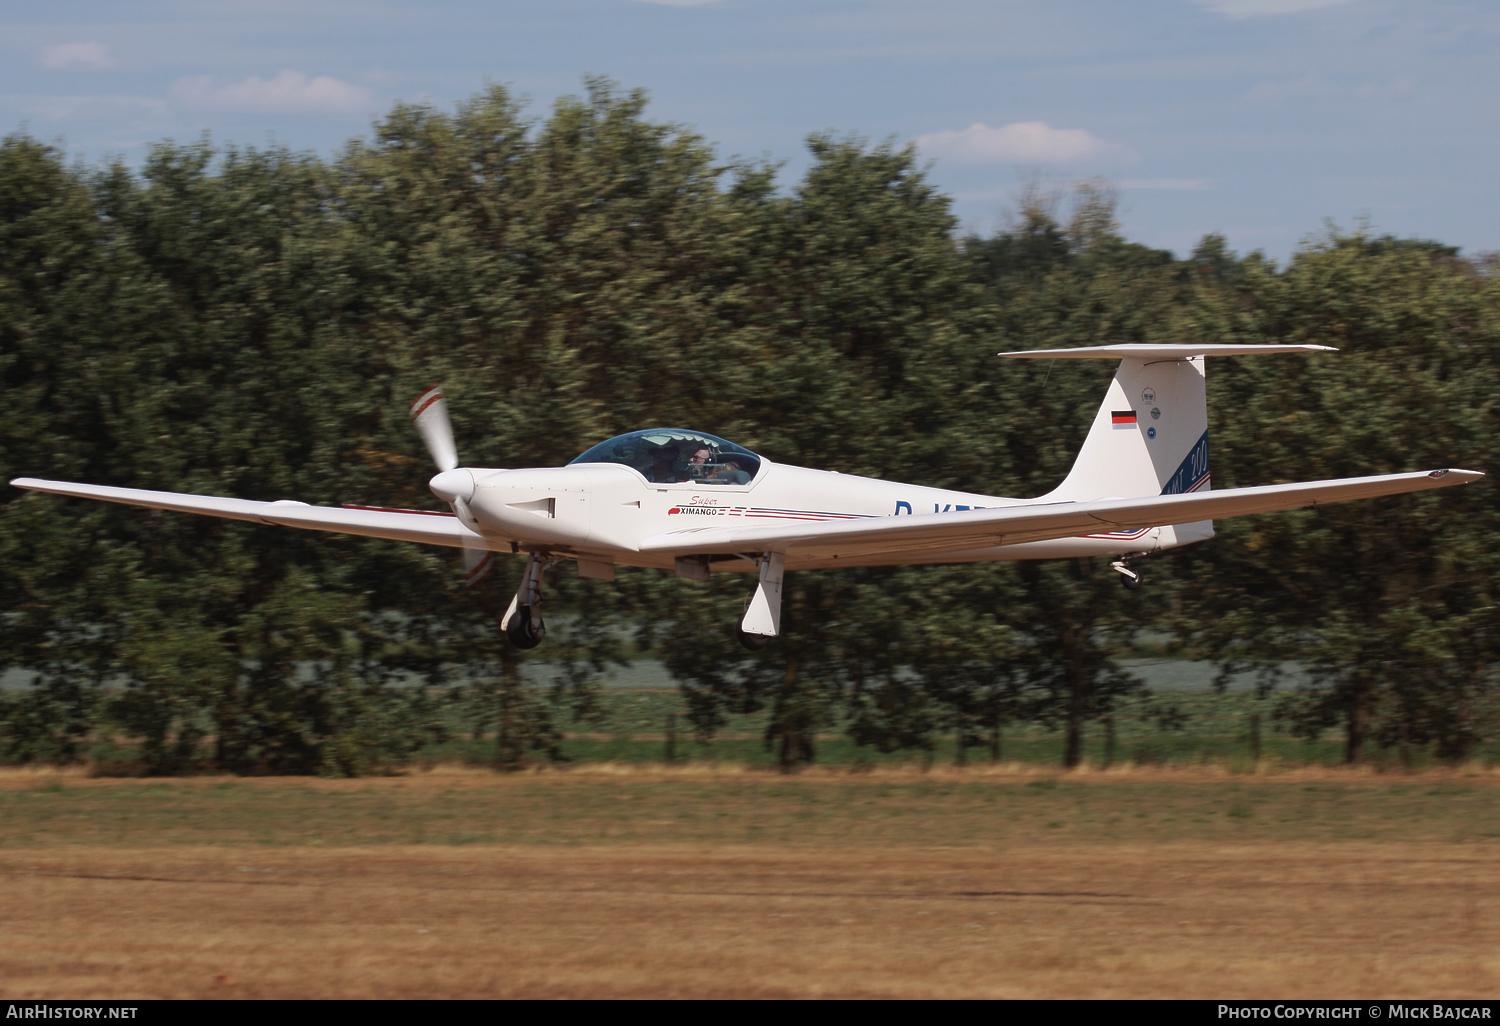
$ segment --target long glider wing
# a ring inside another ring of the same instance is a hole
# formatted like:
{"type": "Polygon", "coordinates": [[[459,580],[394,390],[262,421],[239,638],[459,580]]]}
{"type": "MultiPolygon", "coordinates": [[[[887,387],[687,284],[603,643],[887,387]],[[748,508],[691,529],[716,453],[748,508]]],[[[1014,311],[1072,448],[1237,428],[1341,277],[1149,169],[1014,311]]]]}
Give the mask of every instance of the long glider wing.
{"type": "Polygon", "coordinates": [[[463,525],[452,513],[348,507],[340,508],[315,506],[289,501],[270,502],[22,478],[11,480],[14,487],[56,494],[282,526],[455,547],[487,548],[490,542],[463,525]]]}
{"type": "Polygon", "coordinates": [[[1276,345],[1270,344],[1244,345],[1222,345],[1146,344],[1128,343],[1099,346],[1048,350],[1032,350],[998,353],[1001,358],[1020,359],[1118,359],[1133,358],[1149,360],[1179,360],[1208,356],[1262,355],[1288,353],[1337,352],[1335,347],[1309,344],[1276,345]]]}
{"type": "Polygon", "coordinates": [[[773,527],[703,527],[660,534],[643,541],[641,551],[649,553],[703,555],[771,551],[820,556],[905,552],[948,552],[1086,535],[1100,531],[1139,529],[1378,497],[1467,483],[1483,477],[1481,472],[1452,469],[1135,498],[1039,504],[837,522],[805,522],[773,527]]]}

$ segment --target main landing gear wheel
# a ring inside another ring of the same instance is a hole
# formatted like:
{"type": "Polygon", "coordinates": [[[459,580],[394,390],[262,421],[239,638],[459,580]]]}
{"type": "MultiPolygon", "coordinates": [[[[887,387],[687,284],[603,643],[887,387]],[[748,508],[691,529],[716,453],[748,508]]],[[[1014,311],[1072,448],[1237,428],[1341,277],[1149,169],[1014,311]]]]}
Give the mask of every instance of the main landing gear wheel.
{"type": "Polygon", "coordinates": [[[761,651],[768,647],[775,638],[765,635],[748,633],[736,626],[736,636],[741,645],[751,651],[761,651]]]}
{"type": "Polygon", "coordinates": [[[557,560],[543,553],[533,553],[530,557],[510,607],[500,621],[503,629],[511,643],[518,649],[533,649],[542,641],[546,632],[541,609],[543,575],[557,560]]]}
{"type": "Polygon", "coordinates": [[[1111,568],[1121,575],[1122,586],[1129,591],[1136,591],[1141,588],[1144,580],[1143,575],[1140,571],[1132,567],[1127,561],[1122,559],[1111,563],[1111,568]]]}
{"type": "Polygon", "coordinates": [[[519,649],[529,649],[537,647],[542,639],[533,629],[531,606],[519,606],[506,629],[507,636],[513,645],[519,649]]]}

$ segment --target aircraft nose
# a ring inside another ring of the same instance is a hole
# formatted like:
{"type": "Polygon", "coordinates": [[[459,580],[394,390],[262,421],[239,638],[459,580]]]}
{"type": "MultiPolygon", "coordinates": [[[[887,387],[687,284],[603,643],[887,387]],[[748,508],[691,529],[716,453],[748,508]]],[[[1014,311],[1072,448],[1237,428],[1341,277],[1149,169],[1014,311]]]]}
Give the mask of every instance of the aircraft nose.
{"type": "Polygon", "coordinates": [[[476,486],[470,470],[460,468],[441,472],[430,479],[429,486],[434,495],[450,504],[461,500],[467,503],[472,497],[476,486]]]}

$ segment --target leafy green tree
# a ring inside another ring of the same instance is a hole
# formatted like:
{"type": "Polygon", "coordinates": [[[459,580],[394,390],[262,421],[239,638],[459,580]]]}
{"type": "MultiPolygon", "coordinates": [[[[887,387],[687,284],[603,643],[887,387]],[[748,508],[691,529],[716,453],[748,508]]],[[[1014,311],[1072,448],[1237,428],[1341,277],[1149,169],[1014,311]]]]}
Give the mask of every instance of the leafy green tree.
{"type": "MultiPolygon", "coordinates": [[[[737,440],[779,461],[992,494],[1042,495],[1065,476],[1096,408],[1109,366],[996,361],[995,351],[1136,341],[1318,341],[1345,348],[1338,360],[1221,361],[1209,376],[1220,485],[1495,461],[1496,274],[1437,243],[1329,234],[1282,270],[1209,236],[1187,262],[1120,238],[1110,191],[1099,181],[1075,187],[1071,206],[1033,187],[1011,227],[993,238],[955,240],[952,213],[906,149],[825,135],[810,138],[813,166],[787,191],[766,165],[722,164],[694,132],[648,120],[645,96],[594,78],[539,119],[497,86],[447,112],[401,105],[330,161],[284,150],[159,144],[141,168],[67,166],[60,152],[19,135],[0,142],[0,379],[11,415],[0,425],[0,471],[188,492],[433,508],[429,462],[404,413],[408,399],[436,380],[448,389],[464,463],[493,466],[560,464],[603,437],[650,423],[693,425],[737,440]]],[[[31,685],[0,697],[0,759],[75,759],[100,735],[124,734],[152,773],[211,764],[242,772],[360,773],[408,758],[460,715],[474,737],[494,737],[499,765],[560,756],[563,726],[596,714],[598,676],[631,648],[657,651],[682,685],[695,730],[711,737],[729,712],[765,712],[767,741],[786,767],[815,757],[815,735],[842,722],[862,744],[930,751],[940,732],[954,735],[960,756],[1022,717],[1065,726],[1074,763],[1088,724],[1135,690],[1110,653],[1135,626],[1168,624],[1229,665],[1303,663],[1314,683],[1285,697],[1281,712],[1305,735],[1343,725],[1353,759],[1371,744],[1422,744],[1456,760],[1493,729],[1495,511],[1481,487],[1223,523],[1219,541],[1163,559],[1153,606],[1126,595],[1102,569],[1062,565],[873,569],[790,575],[780,640],[757,656],[731,640],[751,579],[719,574],[708,586],[626,571],[615,585],[549,576],[550,641],[537,668],[497,632],[516,565],[465,593],[453,552],[16,493],[0,502],[0,665],[28,670],[31,685]]]]}
{"type": "Polygon", "coordinates": [[[930,752],[939,731],[953,734],[957,763],[965,764],[970,747],[987,746],[992,761],[999,761],[1002,734],[1008,723],[1029,718],[1032,701],[1027,693],[1027,639],[1017,628],[1016,608],[1026,601],[1018,577],[1010,565],[983,564],[975,566],[902,569],[883,590],[883,598],[901,606],[889,618],[901,625],[880,652],[880,662],[859,676],[851,692],[851,737],[882,751],[917,749],[930,752]]]}
{"type": "MultiPolygon", "coordinates": [[[[912,150],[816,135],[808,141],[815,162],[790,198],[773,197],[766,176],[747,172],[725,198],[737,218],[759,229],[744,236],[738,271],[750,285],[749,302],[733,311],[739,323],[731,334],[748,339],[738,375],[725,375],[721,409],[737,411],[730,434],[778,461],[941,485],[954,474],[942,434],[931,429],[944,417],[944,392],[958,377],[949,357],[970,342],[983,318],[979,292],[951,237],[954,225],[947,201],[924,179],[912,150]]],[[[765,654],[754,658],[702,651],[707,614],[733,623],[749,582],[719,586],[717,603],[696,605],[679,623],[687,631],[664,640],[668,667],[684,684],[690,714],[700,735],[710,735],[728,711],[768,711],[767,744],[777,746],[783,767],[814,758],[813,735],[831,723],[859,685],[876,677],[890,682],[903,621],[921,597],[889,590],[890,570],[790,573],[783,608],[783,635],[765,654]]]]}
{"type": "MultiPolygon", "coordinates": [[[[1390,744],[1400,735],[1431,742],[1447,757],[1460,757],[1475,740],[1475,702],[1492,688],[1496,518],[1488,481],[1466,488],[1229,521],[1218,524],[1219,538],[1177,557],[1192,590],[1183,621],[1226,664],[1274,670],[1283,660],[1300,660],[1311,679],[1278,706],[1296,733],[1312,737],[1335,725],[1343,729],[1350,763],[1366,758],[1371,742],[1390,744]]],[[[1339,355],[1220,362],[1209,375],[1216,484],[1230,486],[1452,466],[1484,468],[1495,464],[1497,315],[1495,283],[1437,247],[1334,233],[1302,250],[1284,273],[1252,256],[1227,282],[1215,274],[1203,285],[1203,324],[1225,341],[1318,343],[1339,347],[1339,355]]]]}

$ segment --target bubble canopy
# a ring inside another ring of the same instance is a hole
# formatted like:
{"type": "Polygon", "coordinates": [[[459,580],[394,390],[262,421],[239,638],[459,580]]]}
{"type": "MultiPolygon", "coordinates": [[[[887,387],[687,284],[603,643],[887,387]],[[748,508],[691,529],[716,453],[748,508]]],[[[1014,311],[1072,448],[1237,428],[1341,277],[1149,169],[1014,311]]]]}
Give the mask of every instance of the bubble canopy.
{"type": "Polygon", "coordinates": [[[611,463],[632,467],[652,483],[688,483],[696,485],[745,485],[752,481],[760,469],[761,461],[757,455],[722,438],[701,432],[676,428],[652,428],[619,435],[597,444],[577,457],[568,464],[611,463]]]}

